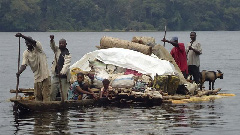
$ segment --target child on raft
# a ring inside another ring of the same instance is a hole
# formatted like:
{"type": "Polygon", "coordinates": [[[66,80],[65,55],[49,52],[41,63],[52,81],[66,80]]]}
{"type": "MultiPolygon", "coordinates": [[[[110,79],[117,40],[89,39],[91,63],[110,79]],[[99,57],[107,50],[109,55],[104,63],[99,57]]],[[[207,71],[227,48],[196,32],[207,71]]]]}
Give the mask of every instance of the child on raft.
{"type": "Polygon", "coordinates": [[[101,82],[103,83],[103,87],[101,89],[99,94],[99,98],[108,97],[109,96],[109,92],[113,90],[113,89],[110,85],[110,81],[107,79],[105,79],[101,82]]]}
{"type": "Polygon", "coordinates": [[[97,97],[94,93],[88,86],[89,85],[85,83],[84,80],[84,74],[82,73],[78,73],[77,76],[77,81],[76,81],[71,85],[69,90],[68,93],[68,100],[80,100],[85,99],[89,96],[86,95],[89,95],[94,98],[97,99],[97,97]]]}

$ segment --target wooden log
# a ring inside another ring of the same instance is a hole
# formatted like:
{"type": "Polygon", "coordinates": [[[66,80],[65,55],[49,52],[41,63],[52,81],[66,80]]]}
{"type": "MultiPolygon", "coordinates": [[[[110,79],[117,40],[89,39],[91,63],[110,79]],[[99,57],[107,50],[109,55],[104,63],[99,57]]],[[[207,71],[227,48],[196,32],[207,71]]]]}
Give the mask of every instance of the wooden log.
{"type": "Polygon", "coordinates": [[[138,43],[143,42],[141,43],[145,45],[152,46],[153,47],[156,43],[155,42],[155,38],[151,37],[138,37],[136,36],[132,38],[132,42],[138,43]]]}
{"type": "Polygon", "coordinates": [[[100,45],[101,49],[114,48],[114,47],[117,48],[121,48],[128,49],[136,51],[143,53],[147,55],[151,55],[152,53],[152,47],[145,45],[137,43],[131,42],[132,41],[123,40],[116,38],[104,36],[100,41],[100,45]]]}
{"type": "Polygon", "coordinates": [[[120,93],[117,95],[122,96],[129,96],[131,94],[127,93],[120,93]]]}
{"type": "Polygon", "coordinates": [[[141,96],[141,98],[149,98],[149,94],[145,93],[144,92],[141,96]]]}
{"type": "Polygon", "coordinates": [[[150,100],[155,99],[162,99],[162,97],[160,96],[148,96],[148,97],[150,100]]]}
{"type": "Polygon", "coordinates": [[[237,96],[235,94],[227,93],[218,93],[218,95],[223,96],[237,96]]]}
{"type": "Polygon", "coordinates": [[[212,91],[213,94],[216,94],[222,89],[220,88],[213,90],[212,91]]]}
{"type": "Polygon", "coordinates": [[[170,100],[162,100],[162,103],[170,103],[171,105],[172,101],[170,100]]]}
{"type": "Polygon", "coordinates": [[[164,101],[165,100],[167,100],[171,99],[176,100],[188,99],[191,97],[189,95],[185,95],[181,96],[183,95],[178,95],[172,96],[168,95],[170,96],[163,96],[164,101]]]}
{"type": "Polygon", "coordinates": [[[140,97],[145,93],[141,92],[132,91],[130,95],[136,97],[140,97]]]}
{"type": "MultiPolygon", "coordinates": [[[[23,88],[19,88],[18,91],[18,93],[31,93],[29,94],[34,93],[34,89],[32,88],[25,89],[23,88]]],[[[10,92],[11,93],[16,93],[16,90],[11,89],[10,92]]]]}
{"type": "Polygon", "coordinates": [[[47,111],[58,109],[56,110],[62,109],[66,109],[74,107],[80,107],[87,106],[91,105],[104,104],[109,102],[109,100],[105,98],[102,98],[98,100],[91,99],[79,100],[70,100],[62,102],[60,101],[45,101],[47,102],[38,101],[20,100],[15,98],[11,98],[10,101],[15,103],[15,105],[17,105],[19,110],[37,111],[44,111],[49,110],[47,111]]]}
{"type": "Polygon", "coordinates": [[[213,90],[209,90],[199,91],[197,95],[199,97],[203,96],[204,95],[214,95],[218,93],[221,89],[222,88],[220,88],[213,90]]]}

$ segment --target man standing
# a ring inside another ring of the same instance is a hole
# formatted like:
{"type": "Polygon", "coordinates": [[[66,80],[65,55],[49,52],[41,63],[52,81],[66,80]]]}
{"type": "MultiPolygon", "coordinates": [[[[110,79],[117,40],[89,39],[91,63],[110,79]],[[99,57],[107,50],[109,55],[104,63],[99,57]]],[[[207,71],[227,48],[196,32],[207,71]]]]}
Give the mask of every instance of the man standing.
{"type": "Polygon", "coordinates": [[[30,66],[34,74],[34,92],[35,100],[38,101],[50,101],[50,88],[51,82],[50,75],[48,67],[46,55],[43,50],[40,42],[38,41],[33,40],[31,37],[27,37],[21,34],[22,33],[18,33],[14,36],[19,37],[21,37],[25,39],[25,41],[27,48],[28,49],[23,52],[23,57],[22,64],[19,70],[20,71],[16,73],[17,77],[19,77],[21,73],[25,70],[28,65],[30,66]]]}
{"type": "Polygon", "coordinates": [[[60,39],[59,42],[59,46],[56,46],[55,43],[54,39],[54,35],[50,35],[50,46],[53,51],[55,55],[55,56],[52,67],[52,72],[53,76],[51,88],[51,100],[54,101],[56,100],[56,97],[58,93],[60,90],[60,81],[61,79],[62,92],[64,100],[67,100],[67,94],[70,84],[70,71],[71,57],[69,51],[66,47],[67,43],[65,39],[60,39]]]}
{"type": "Polygon", "coordinates": [[[197,40],[196,42],[196,32],[191,32],[190,34],[191,42],[189,43],[188,44],[186,48],[187,55],[187,59],[188,67],[189,74],[193,76],[194,80],[198,85],[200,77],[199,71],[200,65],[200,55],[202,54],[202,50],[201,45],[197,40]]]}
{"type": "Polygon", "coordinates": [[[172,49],[170,53],[174,59],[176,63],[180,69],[185,79],[187,76],[188,72],[188,68],[186,55],[184,43],[178,43],[178,37],[173,37],[170,41],[165,39],[165,38],[161,41],[171,43],[174,47],[172,49]]]}

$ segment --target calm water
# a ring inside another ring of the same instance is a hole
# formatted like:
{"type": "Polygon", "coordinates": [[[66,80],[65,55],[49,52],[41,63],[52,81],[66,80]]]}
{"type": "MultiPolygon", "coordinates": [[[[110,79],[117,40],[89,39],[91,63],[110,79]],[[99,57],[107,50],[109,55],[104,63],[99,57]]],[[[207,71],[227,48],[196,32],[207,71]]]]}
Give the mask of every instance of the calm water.
{"type": "MultiPolygon", "coordinates": [[[[140,107],[122,108],[110,107],[85,108],[56,112],[38,112],[21,115],[14,115],[12,106],[13,104],[8,99],[16,95],[8,93],[10,89],[15,89],[16,85],[16,79],[15,74],[17,70],[18,42],[18,38],[14,37],[15,33],[0,33],[0,41],[1,45],[0,54],[0,73],[1,71],[0,80],[0,134],[8,135],[37,134],[115,134],[119,135],[146,134],[152,135],[165,134],[229,134],[239,134],[240,116],[239,94],[240,88],[240,73],[239,69],[240,63],[240,51],[239,47],[240,39],[240,32],[229,32],[220,31],[216,32],[197,32],[197,40],[202,44],[203,52],[201,56],[201,65],[200,70],[221,70],[224,74],[224,80],[216,79],[215,88],[220,87],[224,93],[235,93],[235,97],[222,98],[211,102],[196,103],[176,105],[164,105],[150,108],[140,107]]],[[[48,58],[49,69],[54,56],[49,46],[49,35],[54,33],[56,41],[62,38],[66,39],[68,44],[68,48],[73,56],[72,60],[72,64],[79,59],[86,53],[95,50],[95,46],[100,44],[101,37],[106,36],[110,36],[119,38],[129,40],[134,36],[150,36],[156,38],[156,42],[162,44],[160,40],[162,39],[164,32],[76,32],[42,33],[35,32],[33,33],[23,33],[41,42],[48,58]]],[[[33,88],[33,75],[29,66],[20,78],[20,88],[33,88]]],[[[167,32],[167,40],[174,36],[179,36],[179,42],[186,43],[190,41],[189,32],[167,32]]],[[[26,48],[24,41],[21,38],[21,57],[23,52],[26,48]]],[[[172,46],[166,43],[166,48],[170,51],[172,46]]]]}

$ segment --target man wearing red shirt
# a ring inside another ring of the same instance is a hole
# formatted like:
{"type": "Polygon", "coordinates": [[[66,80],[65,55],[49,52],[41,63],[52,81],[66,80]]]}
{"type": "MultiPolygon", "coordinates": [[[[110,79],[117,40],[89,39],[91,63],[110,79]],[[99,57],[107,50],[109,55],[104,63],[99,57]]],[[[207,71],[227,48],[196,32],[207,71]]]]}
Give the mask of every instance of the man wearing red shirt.
{"type": "Polygon", "coordinates": [[[171,43],[174,47],[172,49],[170,53],[179,67],[184,77],[186,78],[188,73],[188,68],[186,55],[184,43],[178,43],[178,37],[173,37],[170,41],[165,39],[165,38],[161,41],[171,43]]]}

